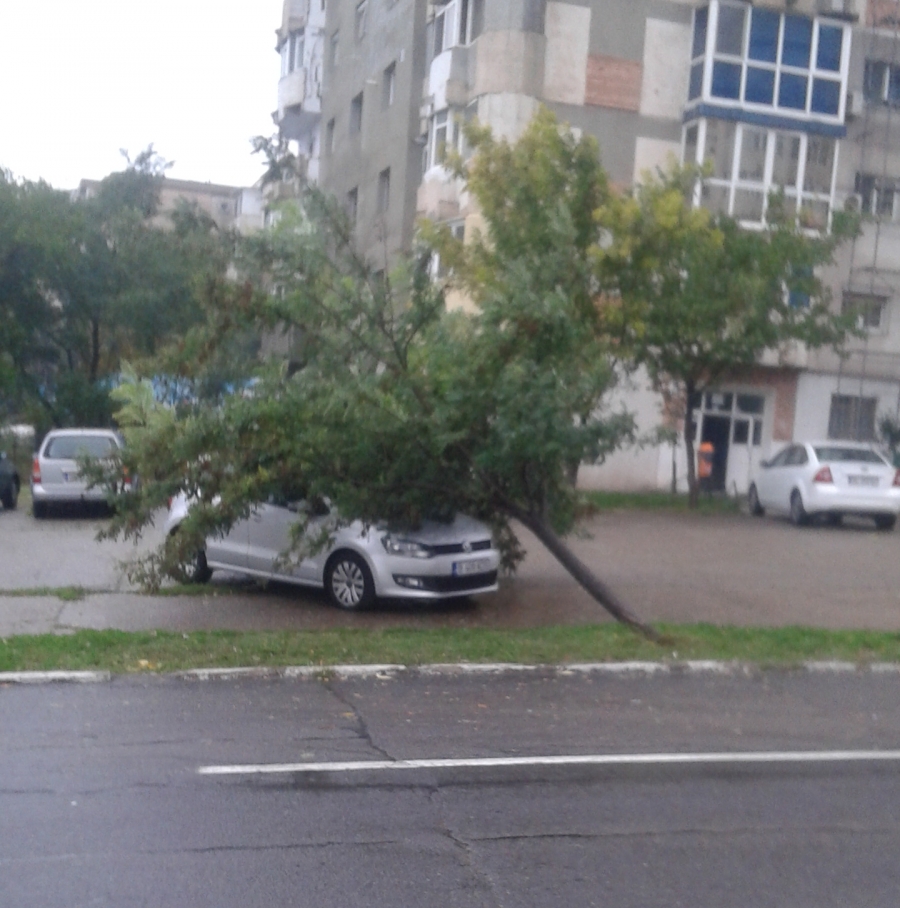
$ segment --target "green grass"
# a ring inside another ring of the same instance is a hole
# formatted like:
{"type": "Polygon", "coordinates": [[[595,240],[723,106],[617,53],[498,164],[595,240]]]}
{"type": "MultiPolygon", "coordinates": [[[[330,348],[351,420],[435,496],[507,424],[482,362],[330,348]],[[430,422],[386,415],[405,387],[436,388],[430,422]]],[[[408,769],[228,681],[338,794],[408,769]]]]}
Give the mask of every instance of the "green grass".
{"type": "MultiPolygon", "coordinates": [[[[582,512],[589,513],[626,509],[635,510],[653,510],[689,512],[688,494],[674,494],[662,491],[628,492],[614,492],[593,490],[581,492],[582,512]]],[[[713,496],[701,494],[696,512],[706,514],[736,513],[740,511],[741,500],[718,494],[713,496]]]]}
{"type": "Polygon", "coordinates": [[[451,662],[504,662],[533,664],[641,660],[672,662],[698,658],[745,662],[765,666],[789,666],[812,660],[839,660],[862,664],[877,662],[900,662],[900,634],[869,631],[832,631],[804,628],[757,629],[703,625],[657,626],[664,637],[664,644],[650,643],[619,624],[585,626],[562,626],[517,630],[453,629],[420,630],[402,629],[341,629],[299,632],[160,632],[80,631],[70,635],[15,636],[0,640],[0,671],[57,670],[106,670],[116,673],[177,671],[191,668],[388,663],[411,665],[451,662]]]}
{"type": "Polygon", "coordinates": [[[0,596],[21,598],[28,597],[56,597],[63,601],[81,601],[92,591],[80,586],[64,586],[62,587],[44,587],[5,589],[0,589],[0,596]]]}

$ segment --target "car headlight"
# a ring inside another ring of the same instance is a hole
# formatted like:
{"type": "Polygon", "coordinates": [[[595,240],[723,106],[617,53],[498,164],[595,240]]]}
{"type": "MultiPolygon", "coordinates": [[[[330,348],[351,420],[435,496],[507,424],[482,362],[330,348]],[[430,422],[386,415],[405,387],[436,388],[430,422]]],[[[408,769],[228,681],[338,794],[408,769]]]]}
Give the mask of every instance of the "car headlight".
{"type": "Polygon", "coordinates": [[[382,543],[385,549],[389,554],[407,557],[424,558],[428,558],[432,556],[432,551],[430,547],[421,543],[395,536],[389,533],[382,537],[382,543]]]}

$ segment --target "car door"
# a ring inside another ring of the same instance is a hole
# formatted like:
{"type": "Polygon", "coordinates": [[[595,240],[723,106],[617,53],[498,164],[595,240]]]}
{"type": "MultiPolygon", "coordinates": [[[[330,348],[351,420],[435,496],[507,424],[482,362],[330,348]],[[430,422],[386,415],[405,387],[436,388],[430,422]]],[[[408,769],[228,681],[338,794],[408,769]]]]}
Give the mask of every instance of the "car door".
{"type": "Polygon", "coordinates": [[[318,580],[321,573],[320,564],[328,552],[320,552],[314,555],[292,555],[285,559],[284,554],[291,546],[293,526],[299,521],[307,521],[306,535],[311,538],[320,532],[322,521],[329,511],[311,513],[309,504],[305,501],[290,501],[283,496],[273,495],[268,502],[258,506],[248,522],[249,532],[247,563],[248,568],[268,575],[312,582],[318,580]]]}
{"type": "Polygon", "coordinates": [[[229,568],[242,569],[247,567],[247,554],[250,520],[246,519],[236,522],[228,533],[223,537],[209,537],[206,542],[206,557],[209,564],[229,568]]]}
{"type": "Polygon", "coordinates": [[[780,489],[784,484],[784,478],[786,462],[791,449],[790,445],[781,451],[773,458],[761,464],[760,471],[756,479],[757,493],[762,506],[769,509],[780,509],[782,505],[780,495],[780,489]]]}

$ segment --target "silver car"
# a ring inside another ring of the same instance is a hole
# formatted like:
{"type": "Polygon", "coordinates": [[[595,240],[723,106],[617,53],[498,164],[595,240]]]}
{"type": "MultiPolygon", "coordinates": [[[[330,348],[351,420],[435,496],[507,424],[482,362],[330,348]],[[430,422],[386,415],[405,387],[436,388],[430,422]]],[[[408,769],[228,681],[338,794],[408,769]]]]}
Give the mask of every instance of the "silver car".
{"type": "MultiPolygon", "coordinates": [[[[366,526],[359,521],[335,528],[335,518],[326,505],[313,510],[306,503],[273,498],[256,506],[248,519],[237,522],[223,538],[210,538],[187,571],[192,580],[204,583],[216,569],[240,572],[252,576],[325,589],[332,603],[342,609],[363,609],[379,598],[436,600],[497,591],[500,552],[494,547],[489,526],[460,514],[450,523],[425,522],[413,532],[394,532],[382,526],[366,526]],[[305,522],[306,549],[312,550],[316,539],[327,537],[327,544],[315,553],[289,554],[292,544],[292,529],[299,519],[305,522]]],[[[164,531],[174,533],[187,516],[189,503],[182,494],[171,503],[164,531]]]]}
{"type": "Polygon", "coordinates": [[[97,486],[89,488],[86,480],[80,473],[78,459],[86,458],[105,459],[125,446],[122,438],[114,430],[74,428],[51,430],[45,437],[33,459],[31,480],[32,506],[35,518],[45,518],[50,505],[72,502],[104,502],[107,498],[107,489],[97,486]]]}
{"type": "Polygon", "coordinates": [[[890,530],[895,526],[900,508],[900,474],[877,448],[865,443],[825,441],[790,444],[768,461],[763,461],[748,490],[748,503],[751,513],[760,515],[767,511],[786,514],[799,526],[817,516],[838,524],[846,514],[872,518],[879,529],[890,530]]]}

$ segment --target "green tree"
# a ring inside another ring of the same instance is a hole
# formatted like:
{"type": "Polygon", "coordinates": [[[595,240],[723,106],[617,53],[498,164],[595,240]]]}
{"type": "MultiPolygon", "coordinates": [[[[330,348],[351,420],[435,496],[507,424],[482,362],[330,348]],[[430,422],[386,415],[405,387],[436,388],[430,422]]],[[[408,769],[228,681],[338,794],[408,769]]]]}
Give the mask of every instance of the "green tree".
{"type": "Polygon", "coordinates": [[[656,387],[681,398],[691,504],[696,504],[700,487],[694,466],[693,410],[698,396],[738,370],[758,364],[764,351],[777,351],[796,343],[814,347],[839,344],[852,329],[850,319],[832,313],[828,288],[820,281],[818,268],[831,262],[835,249],[857,226],[837,215],[831,233],[813,235],[799,228],[784,212],[783,198],[771,197],[768,226],[761,230],[742,230],[734,220],[691,205],[691,197],[702,175],[691,169],[672,168],[668,173],[646,178],[629,196],[613,199],[601,214],[609,228],[608,241],[593,251],[598,275],[610,292],[604,297],[603,314],[606,331],[617,336],[638,364],[645,366],[656,387]]]}
{"type": "Polygon", "coordinates": [[[205,277],[225,273],[233,239],[220,233],[210,219],[193,210],[178,210],[163,222],[157,208],[166,166],[150,147],[125,169],[104,179],[92,197],[78,201],[41,183],[16,182],[8,176],[0,181],[0,352],[4,360],[6,411],[16,411],[39,425],[104,424],[111,420],[108,386],[116,380],[122,358],[153,355],[165,340],[178,336],[203,317],[196,290],[205,277]]]}
{"type": "Polygon", "coordinates": [[[569,477],[570,464],[600,458],[632,431],[628,414],[604,412],[603,400],[614,379],[607,346],[598,329],[594,283],[586,253],[599,234],[591,209],[607,195],[606,180],[593,141],[576,139],[543,114],[514,147],[475,130],[476,162],[467,175],[484,213],[484,234],[462,248],[435,228],[427,232],[478,304],[469,311],[446,311],[442,286],[433,280],[430,249],[419,250],[387,277],[373,271],[353,250],[351,227],[332,205],[310,191],[299,209],[285,208],[277,227],[247,241],[238,268],[255,279],[219,288],[219,297],[209,300],[209,322],[185,340],[198,381],[217,349],[251,325],[265,331],[292,332],[296,343],[295,369],[276,356],[254,368],[252,393],[230,395],[213,407],[199,403],[176,412],[153,404],[146,384],[137,380],[117,393],[128,409],[119,414],[129,441],[129,464],[144,480],[138,494],[125,499],[110,532],[136,535],[168,496],[181,489],[194,498],[191,513],[178,536],[136,567],[133,576],[153,585],[212,534],[224,531],[280,483],[331,498],[344,518],[412,524],[462,511],[490,521],[510,569],[521,556],[516,520],[532,530],[580,584],[617,618],[651,633],[565,543],[575,518],[576,494],[569,477]],[[500,205],[491,172],[502,173],[513,203],[500,205]],[[553,192],[554,204],[540,204],[545,192],[553,192]]]}

